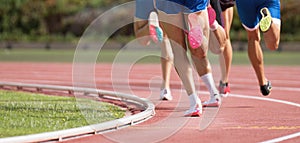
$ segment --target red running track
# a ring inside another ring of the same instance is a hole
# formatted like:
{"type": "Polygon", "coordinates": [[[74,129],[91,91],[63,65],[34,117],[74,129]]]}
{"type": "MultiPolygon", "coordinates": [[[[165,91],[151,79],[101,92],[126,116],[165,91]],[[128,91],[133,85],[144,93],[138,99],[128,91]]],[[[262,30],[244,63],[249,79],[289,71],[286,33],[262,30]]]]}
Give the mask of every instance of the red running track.
{"type": "MultiPolygon", "coordinates": [[[[166,143],[181,142],[195,143],[202,142],[256,142],[269,141],[273,139],[279,139],[275,141],[294,142],[300,142],[300,74],[300,66],[291,67],[267,66],[265,70],[268,79],[272,81],[273,87],[271,96],[267,97],[261,96],[255,75],[251,66],[233,66],[230,75],[231,96],[224,99],[221,107],[217,115],[210,126],[204,130],[199,131],[200,118],[188,118],[182,116],[189,104],[185,93],[182,87],[180,80],[174,70],[172,72],[171,83],[172,93],[175,100],[168,102],[158,100],[161,73],[159,64],[137,64],[132,67],[127,77],[122,77],[115,75],[110,64],[97,64],[95,70],[96,74],[95,79],[97,88],[108,90],[113,90],[131,93],[142,97],[151,99],[156,105],[156,115],[149,120],[141,124],[109,133],[90,136],[64,141],[65,142],[82,142],[86,143],[97,142],[166,142],[166,143]]],[[[69,86],[73,85],[72,80],[72,64],[52,63],[0,63],[0,80],[6,82],[15,82],[58,85],[65,85],[69,86]]],[[[198,80],[201,85],[197,84],[199,95],[202,100],[208,99],[208,94],[202,82],[198,80]]],[[[214,76],[216,84],[220,77],[218,67],[213,66],[214,76]]],[[[121,68],[116,72],[127,72],[121,68]]]]}

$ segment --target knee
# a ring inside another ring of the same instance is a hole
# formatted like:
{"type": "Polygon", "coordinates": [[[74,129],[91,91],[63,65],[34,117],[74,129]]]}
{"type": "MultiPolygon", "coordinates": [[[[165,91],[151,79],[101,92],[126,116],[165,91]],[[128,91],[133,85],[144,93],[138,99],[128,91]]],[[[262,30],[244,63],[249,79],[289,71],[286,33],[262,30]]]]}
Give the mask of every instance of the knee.
{"type": "Polygon", "coordinates": [[[200,51],[201,48],[198,48],[194,50],[191,50],[191,55],[195,58],[199,59],[203,59],[206,58],[207,55],[206,52],[200,51]]]}
{"type": "Polygon", "coordinates": [[[193,61],[194,59],[201,60],[202,60],[207,58],[207,55],[205,54],[191,54],[193,61]]]}
{"type": "Polygon", "coordinates": [[[256,41],[260,42],[261,40],[261,38],[259,33],[256,29],[256,31],[248,31],[248,41],[256,41]]]}

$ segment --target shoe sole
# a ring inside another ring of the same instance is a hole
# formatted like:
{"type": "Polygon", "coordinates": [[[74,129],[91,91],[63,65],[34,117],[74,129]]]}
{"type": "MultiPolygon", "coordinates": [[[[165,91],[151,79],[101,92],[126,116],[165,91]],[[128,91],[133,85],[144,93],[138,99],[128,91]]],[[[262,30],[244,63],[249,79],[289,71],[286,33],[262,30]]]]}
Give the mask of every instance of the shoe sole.
{"type": "Polygon", "coordinates": [[[262,8],[260,12],[262,16],[262,18],[259,23],[260,29],[262,32],[267,32],[271,26],[272,22],[272,18],[268,9],[266,8],[262,8]],[[267,13],[266,17],[265,14],[263,12],[263,10],[266,10],[266,15],[267,13]]]}
{"type": "Polygon", "coordinates": [[[190,27],[190,31],[188,32],[188,36],[189,44],[192,49],[196,49],[200,47],[202,44],[203,38],[203,34],[202,29],[199,23],[198,19],[199,19],[197,15],[193,13],[192,13],[188,15],[188,22],[190,27]]]}
{"type": "Polygon", "coordinates": [[[212,7],[208,7],[210,8],[207,8],[207,10],[209,18],[209,25],[211,26],[214,22],[216,19],[216,12],[215,11],[212,7]]]}
{"type": "Polygon", "coordinates": [[[171,94],[170,95],[170,90],[163,89],[165,90],[161,90],[160,99],[161,100],[167,101],[171,101],[173,98],[171,94]]]}
{"type": "Polygon", "coordinates": [[[163,40],[163,32],[159,25],[158,16],[156,12],[151,12],[149,16],[149,20],[148,18],[149,24],[149,32],[151,37],[154,42],[159,42],[157,41],[162,42],[163,40]]]}
{"type": "Polygon", "coordinates": [[[159,100],[167,101],[171,101],[173,99],[169,99],[165,97],[164,97],[159,100]]]}
{"type": "Polygon", "coordinates": [[[186,117],[200,117],[201,115],[200,111],[197,111],[189,114],[183,115],[186,117]]]}
{"type": "Polygon", "coordinates": [[[205,105],[204,103],[202,106],[205,107],[219,107],[219,103],[212,103],[208,104],[205,105]]]}
{"type": "Polygon", "coordinates": [[[227,97],[229,96],[229,92],[225,93],[220,93],[221,96],[226,98],[227,97]]]}

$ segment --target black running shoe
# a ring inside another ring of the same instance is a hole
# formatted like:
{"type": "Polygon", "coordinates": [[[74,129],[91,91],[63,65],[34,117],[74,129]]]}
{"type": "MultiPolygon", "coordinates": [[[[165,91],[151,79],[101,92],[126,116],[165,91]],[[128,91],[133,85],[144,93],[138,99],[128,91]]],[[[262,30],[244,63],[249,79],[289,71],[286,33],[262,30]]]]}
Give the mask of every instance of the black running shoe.
{"type": "Polygon", "coordinates": [[[268,81],[266,85],[260,86],[261,93],[265,96],[269,95],[271,92],[272,86],[270,81],[268,81]]]}

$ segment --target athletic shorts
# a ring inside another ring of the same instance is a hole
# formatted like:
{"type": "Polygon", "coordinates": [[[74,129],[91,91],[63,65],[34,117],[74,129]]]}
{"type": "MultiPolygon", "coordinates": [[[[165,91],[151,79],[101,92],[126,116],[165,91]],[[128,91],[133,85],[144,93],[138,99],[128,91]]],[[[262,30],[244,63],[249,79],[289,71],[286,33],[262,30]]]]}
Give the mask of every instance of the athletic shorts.
{"type": "Polygon", "coordinates": [[[210,0],[210,3],[211,7],[215,10],[216,14],[216,19],[219,25],[224,26],[222,17],[221,13],[222,14],[220,3],[220,1],[218,0],[210,0]]]}
{"type": "Polygon", "coordinates": [[[156,5],[157,9],[158,9],[168,14],[177,14],[181,12],[186,13],[192,13],[201,11],[206,9],[208,5],[208,1],[210,0],[156,0],[156,5]]]}
{"type": "Polygon", "coordinates": [[[148,20],[148,18],[150,14],[155,8],[154,9],[154,4],[152,0],[136,0],[136,8],[135,15],[136,17],[144,20],[148,20]]]}
{"type": "MultiPolygon", "coordinates": [[[[234,6],[235,4],[235,0],[220,0],[220,3],[222,11],[224,11],[229,8],[234,6]]],[[[250,1],[252,0],[248,0],[250,1]]]]}
{"type": "Polygon", "coordinates": [[[280,0],[236,0],[236,4],[239,16],[242,23],[245,28],[249,30],[253,30],[257,28],[260,20],[262,17],[260,11],[262,8],[267,7],[269,10],[273,19],[273,21],[274,23],[274,20],[279,21],[281,16],[280,13],[280,0]]]}

